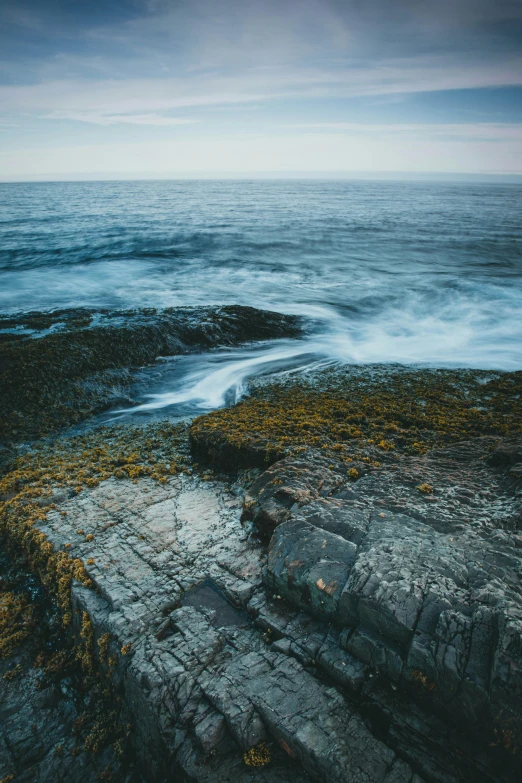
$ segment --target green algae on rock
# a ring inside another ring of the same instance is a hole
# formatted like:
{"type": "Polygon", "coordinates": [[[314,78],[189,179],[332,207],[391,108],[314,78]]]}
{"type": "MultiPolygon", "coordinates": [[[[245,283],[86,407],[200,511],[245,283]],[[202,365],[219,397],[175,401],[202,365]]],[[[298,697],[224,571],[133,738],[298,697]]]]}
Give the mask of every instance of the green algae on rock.
{"type": "Polygon", "coordinates": [[[475,370],[446,370],[387,368],[382,367],[348,368],[317,372],[313,377],[255,385],[250,396],[233,407],[219,410],[197,418],[190,427],[190,439],[193,452],[197,458],[230,469],[267,466],[287,454],[311,447],[320,449],[338,460],[351,462],[355,455],[374,461],[391,458],[398,453],[421,454],[430,449],[468,438],[485,435],[508,437],[522,432],[522,372],[507,373],[475,370]]]}
{"type": "Polygon", "coordinates": [[[300,332],[299,318],[242,306],[175,308],[159,311],[152,309],[129,311],[62,310],[51,313],[30,313],[25,315],[0,317],[0,330],[6,330],[0,336],[0,368],[2,372],[2,383],[0,391],[0,439],[16,441],[50,433],[80,421],[126,399],[125,394],[133,379],[131,369],[150,363],[158,356],[168,356],[216,347],[236,345],[247,341],[299,336],[300,332]]]}

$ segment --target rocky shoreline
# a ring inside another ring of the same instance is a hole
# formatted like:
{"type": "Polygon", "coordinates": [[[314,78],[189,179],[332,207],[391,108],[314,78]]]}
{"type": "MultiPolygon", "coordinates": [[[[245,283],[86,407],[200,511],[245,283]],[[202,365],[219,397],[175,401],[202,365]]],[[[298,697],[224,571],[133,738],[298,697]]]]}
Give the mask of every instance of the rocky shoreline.
{"type": "Polygon", "coordinates": [[[242,306],[226,306],[156,310],[117,311],[78,309],[0,317],[0,370],[3,376],[0,391],[0,441],[17,441],[47,435],[84,420],[108,408],[132,403],[128,391],[135,377],[133,370],[153,362],[156,358],[201,351],[220,346],[233,346],[251,341],[300,336],[301,326],[298,318],[242,306]]]}
{"type": "MultiPolygon", "coordinates": [[[[35,733],[47,738],[32,755],[29,719],[15,717],[15,704],[39,704],[35,660],[24,639],[4,656],[2,672],[21,668],[1,682],[0,780],[68,780],[73,770],[79,780],[166,781],[172,779],[210,783],[225,781],[376,783],[515,783],[520,765],[522,726],[522,435],[519,415],[522,374],[368,368],[319,373],[313,380],[259,385],[245,401],[195,420],[190,426],[168,423],[94,429],[82,435],[62,435],[26,446],[2,476],[0,530],[11,561],[37,577],[59,618],[76,668],[57,671],[35,733]],[[95,748],[86,739],[96,720],[73,739],[62,716],[71,716],[95,682],[120,707],[95,748]],[[72,670],[81,673],[74,694],[72,670]]],[[[245,339],[296,335],[299,323],[271,313],[255,318],[243,308],[224,308],[191,315],[191,338],[169,335],[179,348],[239,341],[246,320],[245,339]]],[[[92,320],[62,332],[62,337],[16,338],[30,357],[39,341],[56,363],[67,343],[75,356],[80,342],[99,339],[92,320]]],[[[58,420],[63,396],[48,419],[36,420],[30,390],[20,404],[16,427],[5,425],[13,451],[15,436],[47,432],[58,420]]],[[[119,353],[102,372],[123,371],[165,351],[154,343],[144,359],[119,353]]],[[[111,399],[107,383],[96,403],[75,409],[67,423],[78,421],[111,399]]],[[[91,382],[92,364],[71,378],[69,390],[91,382]]],[[[166,316],[176,327],[189,316],[184,311],[166,316]]],[[[143,314],[135,316],[145,345],[150,324],[141,333],[143,314]]],[[[4,578],[2,596],[16,593],[4,578]]],[[[18,402],[10,390],[10,418],[18,402]]]]}

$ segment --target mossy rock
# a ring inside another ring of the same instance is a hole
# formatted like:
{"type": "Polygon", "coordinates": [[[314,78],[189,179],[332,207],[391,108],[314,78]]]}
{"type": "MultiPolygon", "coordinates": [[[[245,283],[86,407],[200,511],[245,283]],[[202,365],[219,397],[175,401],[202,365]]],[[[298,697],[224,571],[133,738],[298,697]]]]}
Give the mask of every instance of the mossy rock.
{"type": "Polygon", "coordinates": [[[355,458],[375,461],[392,459],[399,454],[421,454],[432,448],[483,435],[510,437],[522,433],[522,372],[505,373],[474,370],[443,370],[370,367],[318,372],[311,380],[300,379],[263,385],[253,389],[251,396],[230,408],[221,409],[195,419],[190,428],[191,449],[199,460],[230,469],[266,466],[285,455],[312,447],[350,464],[355,458]]]}
{"type": "Polygon", "coordinates": [[[0,439],[13,442],[47,434],[83,420],[91,415],[127,400],[126,391],[133,380],[132,369],[151,363],[159,356],[168,356],[216,347],[236,345],[246,341],[298,336],[301,322],[297,318],[247,307],[218,307],[169,309],[158,312],[154,310],[124,311],[64,310],[53,313],[31,313],[24,315],[0,318],[0,329],[19,330],[5,335],[0,344],[0,370],[2,374],[0,393],[0,439]],[[38,337],[38,332],[55,329],[38,337]]]}

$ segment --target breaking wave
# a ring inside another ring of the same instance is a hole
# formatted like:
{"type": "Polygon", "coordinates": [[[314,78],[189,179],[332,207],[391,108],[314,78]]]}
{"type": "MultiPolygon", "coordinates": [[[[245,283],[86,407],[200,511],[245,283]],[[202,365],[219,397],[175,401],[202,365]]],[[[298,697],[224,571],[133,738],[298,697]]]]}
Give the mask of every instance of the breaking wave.
{"type": "Polygon", "coordinates": [[[389,363],[513,370],[522,368],[522,226],[520,220],[521,186],[436,183],[340,182],[162,182],[44,183],[0,185],[0,312],[10,312],[84,306],[117,308],[158,307],[239,303],[303,316],[308,327],[302,340],[272,342],[233,351],[219,351],[174,361],[168,389],[154,390],[138,409],[144,411],[191,402],[199,409],[216,407],[241,394],[249,378],[266,373],[305,372],[319,363],[389,363]]]}

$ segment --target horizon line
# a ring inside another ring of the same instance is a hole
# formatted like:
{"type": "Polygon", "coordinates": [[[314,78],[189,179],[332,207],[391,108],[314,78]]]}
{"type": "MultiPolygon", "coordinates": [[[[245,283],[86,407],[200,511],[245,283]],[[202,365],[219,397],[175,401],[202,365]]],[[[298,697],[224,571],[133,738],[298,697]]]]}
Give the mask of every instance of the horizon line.
{"type": "Polygon", "coordinates": [[[52,174],[11,176],[4,179],[0,173],[0,184],[30,184],[34,183],[49,184],[65,182],[114,182],[125,181],[132,182],[155,181],[223,181],[266,180],[311,180],[334,181],[358,180],[393,181],[458,181],[502,183],[522,183],[522,172],[468,172],[436,171],[368,171],[300,171],[292,172],[270,171],[264,172],[196,171],[160,173],[156,172],[139,172],[131,173],[119,172],[95,173],[79,172],[66,175],[56,175],[52,174]]]}

